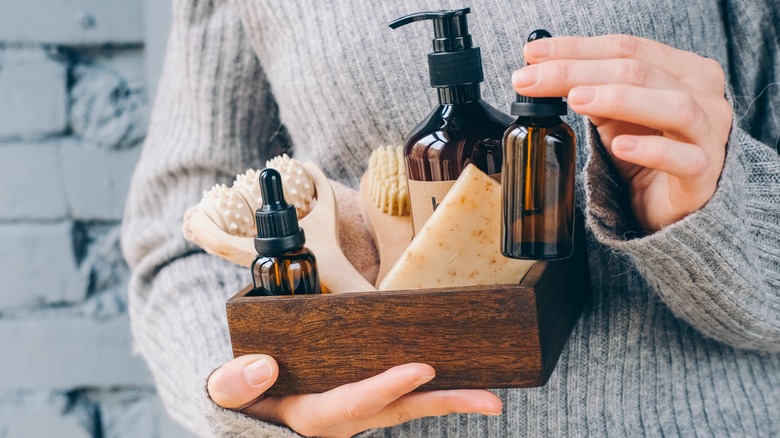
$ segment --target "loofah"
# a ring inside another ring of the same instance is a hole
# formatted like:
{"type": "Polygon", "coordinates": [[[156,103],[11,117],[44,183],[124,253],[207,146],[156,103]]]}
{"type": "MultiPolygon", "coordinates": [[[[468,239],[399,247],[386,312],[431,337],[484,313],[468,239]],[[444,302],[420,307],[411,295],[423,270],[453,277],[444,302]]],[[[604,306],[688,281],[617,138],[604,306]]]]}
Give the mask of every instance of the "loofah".
{"type": "Polygon", "coordinates": [[[406,171],[403,154],[403,148],[399,146],[381,146],[373,151],[370,156],[368,174],[371,197],[377,207],[387,214],[401,216],[410,215],[410,200],[408,190],[406,171]]]}
{"type": "MultiPolygon", "coordinates": [[[[311,179],[306,173],[300,162],[291,158],[286,154],[284,154],[267,161],[266,167],[273,168],[279,171],[282,177],[284,196],[287,201],[295,206],[297,210],[299,219],[303,218],[307,214],[311,211],[316,201],[315,189],[311,179]]],[[[259,184],[256,177],[254,183],[259,184]]]]}

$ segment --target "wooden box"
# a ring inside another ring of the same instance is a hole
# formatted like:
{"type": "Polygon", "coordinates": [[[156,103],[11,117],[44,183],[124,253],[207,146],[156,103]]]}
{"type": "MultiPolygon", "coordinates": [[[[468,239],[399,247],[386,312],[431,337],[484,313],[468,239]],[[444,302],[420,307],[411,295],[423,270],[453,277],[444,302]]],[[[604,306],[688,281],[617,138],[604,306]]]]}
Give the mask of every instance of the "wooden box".
{"type": "Polygon", "coordinates": [[[261,297],[245,296],[252,288],[246,288],[227,301],[227,315],[234,356],[263,353],[273,356],[279,363],[280,371],[278,382],[266,393],[272,395],[318,393],[375,375],[393,366],[411,362],[427,363],[436,369],[436,378],[418,389],[423,390],[473,388],[535,387],[544,385],[553,371],[562,350],[589,297],[590,283],[582,229],[578,229],[576,255],[564,260],[536,263],[518,285],[509,285],[284,297],[261,297]]]}

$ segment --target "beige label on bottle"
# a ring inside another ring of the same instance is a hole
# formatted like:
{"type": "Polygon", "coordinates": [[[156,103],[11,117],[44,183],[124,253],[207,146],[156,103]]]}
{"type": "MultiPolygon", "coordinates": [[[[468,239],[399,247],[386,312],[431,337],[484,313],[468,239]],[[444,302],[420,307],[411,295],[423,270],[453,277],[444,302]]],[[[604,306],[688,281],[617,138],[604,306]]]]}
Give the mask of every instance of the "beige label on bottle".
{"type": "Polygon", "coordinates": [[[419,232],[441,202],[450,189],[455,184],[456,180],[446,181],[420,181],[408,180],[408,184],[414,229],[415,235],[419,232]]]}

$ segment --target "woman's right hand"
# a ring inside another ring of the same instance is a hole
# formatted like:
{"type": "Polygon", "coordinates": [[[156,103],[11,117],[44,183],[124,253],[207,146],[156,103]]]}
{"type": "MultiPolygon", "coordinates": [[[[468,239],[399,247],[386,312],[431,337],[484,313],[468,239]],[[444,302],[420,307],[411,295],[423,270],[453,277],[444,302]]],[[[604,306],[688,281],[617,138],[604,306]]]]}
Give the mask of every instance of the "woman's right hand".
{"type": "Polygon", "coordinates": [[[304,436],[347,437],[372,428],[388,427],[422,417],[446,415],[453,413],[477,413],[487,415],[501,415],[503,402],[495,395],[485,390],[457,390],[422,392],[411,392],[436,377],[434,369],[427,364],[413,363],[397,366],[371,378],[342,386],[321,394],[261,397],[275,382],[278,376],[278,365],[272,357],[265,355],[246,355],[228,362],[213,373],[208,380],[208,392],[213,401],[224,408],[237,410],[263,421],[284,425],[304,436]]]}

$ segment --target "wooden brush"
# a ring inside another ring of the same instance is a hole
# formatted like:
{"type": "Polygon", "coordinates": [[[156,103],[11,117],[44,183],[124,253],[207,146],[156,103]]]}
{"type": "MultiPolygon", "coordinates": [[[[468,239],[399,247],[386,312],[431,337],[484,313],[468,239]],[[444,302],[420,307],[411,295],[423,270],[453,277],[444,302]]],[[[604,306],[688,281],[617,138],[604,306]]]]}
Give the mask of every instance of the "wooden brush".
{"type": "MultiPolygon", "coordinates": [[[[306,232],[306,246],[316,255],[321,282],[330,292],[362,292],[376,290],[353,266],[342,252],[339,242],[336,199],[328,179],[315,164],[308,162],[301,165],[306,177],[311,181],[316,198],[315,202],[308,202],[312,210],[300,219],[299,224],[306,232]]],[[[221,196],[218,201],[211,200],[197,204],[185,212],[182,230],[185,238],[201,247],[207,252],[248,268],[256,256],[253,237],[239,234],[240,223],[244,223],[243,217],[249,214],[254,218],[253,212],[245,201],[246,206],[241,211],[239,199],[228,190],[224,185],[213,194],[213,197],[221,196]],[[227,215],[219,206],[229,208],[227,215]],[[237,227],[231,227],[231,223],[235,223],[237,227]]]]}
{"type": "Polygon", "coordinates": [[[362,177],[360,187],[362,215],[379,253],[380,263],[376,284],[380,283],[410,243],[414,235],[412,220],[410,214],[410,204],[402,147],[385,146],[374,150],[370,157],[368,170],[362,177]]]}

